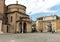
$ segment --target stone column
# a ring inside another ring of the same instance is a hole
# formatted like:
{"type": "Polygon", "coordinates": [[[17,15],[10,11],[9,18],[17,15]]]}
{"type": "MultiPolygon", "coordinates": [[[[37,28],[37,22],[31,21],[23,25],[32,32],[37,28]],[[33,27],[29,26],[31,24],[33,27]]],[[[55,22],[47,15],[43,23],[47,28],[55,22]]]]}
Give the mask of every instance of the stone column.
{"type": "Polygon", "coordinates": [[[23,28],[24,25],[24,22],[22,20],[22,35],[23,33],[24,26],[23,28]]]}
{"type": "Polygon", "coordinates": [[[20,32],[19,23],[19,21],[17,24],[16,31],[19,32],[20,32]]]}

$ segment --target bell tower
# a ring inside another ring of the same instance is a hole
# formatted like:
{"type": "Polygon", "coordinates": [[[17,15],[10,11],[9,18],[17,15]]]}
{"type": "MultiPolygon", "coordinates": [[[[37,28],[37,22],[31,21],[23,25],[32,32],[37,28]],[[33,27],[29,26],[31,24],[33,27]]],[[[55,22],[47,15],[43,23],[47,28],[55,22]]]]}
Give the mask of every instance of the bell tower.
{"type": "Polygon", "coordinates": [[[0,0],[0,19],[2,19],[4,15],[5,4],[5,0],[0,0]]]}

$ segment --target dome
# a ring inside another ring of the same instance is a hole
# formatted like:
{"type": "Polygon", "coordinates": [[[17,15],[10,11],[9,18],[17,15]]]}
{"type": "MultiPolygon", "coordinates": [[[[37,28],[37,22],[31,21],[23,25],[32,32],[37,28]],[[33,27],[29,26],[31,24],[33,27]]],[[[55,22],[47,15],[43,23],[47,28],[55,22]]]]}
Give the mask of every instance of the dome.
{"type": "Polygon", "coordinates": [[[12,12],[17,11],[23,13],[27,12],[26,11],[26,7],[24,5],[16,4],[11,4],[7,6],[8,10],[8,12],[12,12]]]}

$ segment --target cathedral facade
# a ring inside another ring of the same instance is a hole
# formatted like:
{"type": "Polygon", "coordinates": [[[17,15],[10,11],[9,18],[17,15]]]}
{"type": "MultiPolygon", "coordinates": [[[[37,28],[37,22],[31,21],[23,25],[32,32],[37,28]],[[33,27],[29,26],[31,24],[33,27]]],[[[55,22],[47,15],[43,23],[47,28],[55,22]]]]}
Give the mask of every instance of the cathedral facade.
{"type": "Polygon", "coordinates": [[[16,3],[17,4],[11,4],[7,6],[5,4],[5,0],[0,0],[0,5],[1,3],[0,7],[0,17],[1,15],[0,19],[2,22],[2,24],[1,31],[7,33],[19,33],[32,32],[32,21],[26,13],[26,7],[24,5],[18,4],[18,0],[16,3]],[[1,1],[2,1],[3,2],[1,2],[1,1]],[[2,7],[2,8],[1,9],[1,7],[2,7]]]}

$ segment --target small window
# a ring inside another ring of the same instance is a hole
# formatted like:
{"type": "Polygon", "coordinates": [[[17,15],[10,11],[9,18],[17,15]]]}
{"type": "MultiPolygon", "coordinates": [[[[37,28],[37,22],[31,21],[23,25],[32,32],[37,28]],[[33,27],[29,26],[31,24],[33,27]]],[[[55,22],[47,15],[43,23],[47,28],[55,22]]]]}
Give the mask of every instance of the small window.
{"type": "Polygon", "coordinates": [[[12,15],[11,17],[11,23],[12,21],[12,15]]]}

